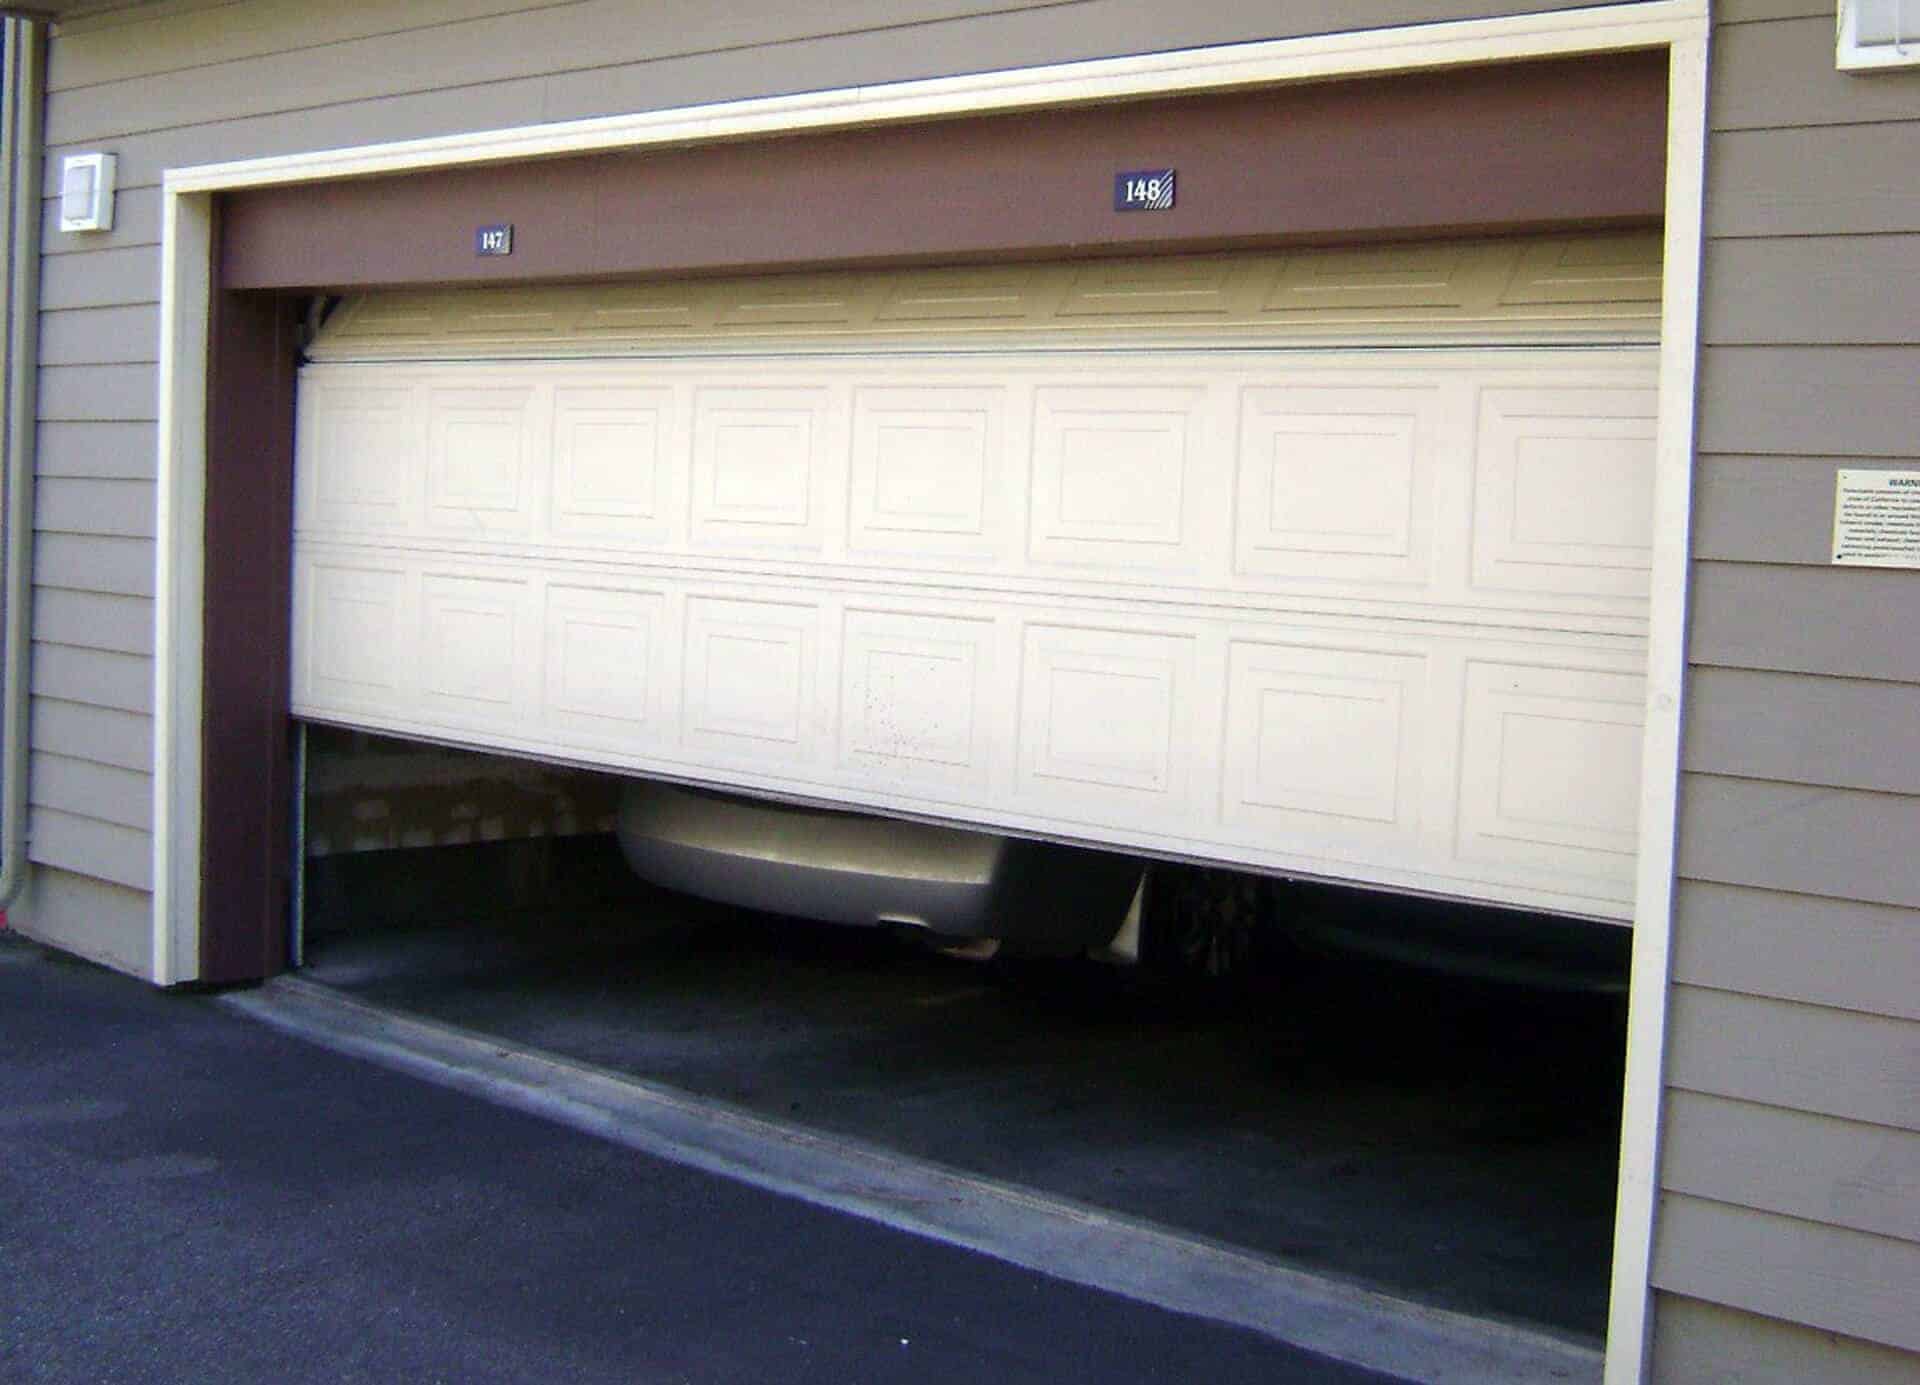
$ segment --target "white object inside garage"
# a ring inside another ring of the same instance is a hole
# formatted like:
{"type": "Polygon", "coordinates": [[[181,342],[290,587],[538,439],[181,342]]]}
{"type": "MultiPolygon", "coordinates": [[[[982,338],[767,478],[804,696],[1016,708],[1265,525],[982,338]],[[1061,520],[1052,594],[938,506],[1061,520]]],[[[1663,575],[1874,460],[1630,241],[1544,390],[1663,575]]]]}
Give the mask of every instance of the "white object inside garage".
{"type": "Polygon", "coordinates": [[[297,452],[294,714],[311,720],[929,818],[1601,917],[1630,916],[1639,774],[1654,449],[1658,236],[1627,234],[1244,255],[364,296],[333,314],[301,374],[297,452]]]}

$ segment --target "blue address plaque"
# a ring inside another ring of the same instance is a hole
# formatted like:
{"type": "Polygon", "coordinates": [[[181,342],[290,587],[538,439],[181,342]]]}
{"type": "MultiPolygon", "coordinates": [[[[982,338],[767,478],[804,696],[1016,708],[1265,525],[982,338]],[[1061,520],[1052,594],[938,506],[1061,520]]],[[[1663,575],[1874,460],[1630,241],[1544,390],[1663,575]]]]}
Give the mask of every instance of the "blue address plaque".
{"type": "Polygon", "coordinates": [[[475,256],[505,256],[512,254],[513,236],[513,225],[509,223],[478,226],[475,231],[475,256]]]}
{"type": "Polygon", "coordinates": [[[1114,208],[1115,212],[1162,211],[1170,210],[1175,206],[1176,171],[1173,167],[1154,170],[1133,170],[1116,173],[1114,179],[1114,208]]]}

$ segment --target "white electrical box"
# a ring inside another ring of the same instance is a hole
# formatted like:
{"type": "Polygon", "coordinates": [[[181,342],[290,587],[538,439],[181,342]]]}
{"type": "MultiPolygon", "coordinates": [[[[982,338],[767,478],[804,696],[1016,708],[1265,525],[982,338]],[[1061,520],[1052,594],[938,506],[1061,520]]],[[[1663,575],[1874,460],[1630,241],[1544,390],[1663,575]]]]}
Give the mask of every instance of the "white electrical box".
{"type": "Polygon", "coordinates": [[[62,163],[60,211],[60,228],[63,232],[104,231],[112,228],[115,179],[116,155],[103,153],[88,153],[66,156],[62,163]]]}

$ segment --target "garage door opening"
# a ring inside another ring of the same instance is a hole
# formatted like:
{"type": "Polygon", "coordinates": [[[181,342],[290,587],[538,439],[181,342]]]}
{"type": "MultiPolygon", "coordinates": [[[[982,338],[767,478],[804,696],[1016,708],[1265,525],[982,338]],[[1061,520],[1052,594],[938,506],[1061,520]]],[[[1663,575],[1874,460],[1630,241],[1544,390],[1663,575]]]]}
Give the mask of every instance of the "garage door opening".
{"type": "Polygon", "coordinates": [[[839,1135],[1442,1308],[1502,1319],[1597,1343],[1604,1329],[1621,1073],[1624,974],[1594,960],[1521,983],[1379,961],[1335,941],[1333,927],[1451,922],[1460,958],[1525,916],[1234,874],[1156,867],[1190,909],[1200,899],[1235,945],[1239,968],[1225,981],[1206,978],[1203,958],[1176,978],[1085,959],[958,961],[881,929],[843,927],[709,904],[637,881],[587,807],[610,786],[597,775],[319,727],[309,728],[309,838],[306,975],[358,999],[693,1093],[768,1119],[839,1135]],[[571,836],[514,837],[569,804],[582,808],[571,836]]]}
{"type": "Polygon", "coordinates": [[[292,712],[309,724],[307,958],[312,976],[378,1001],[1442,1305],[1597,1340],[1605,1333],[1644,696],[1660,281],[1657,234],[1630,232],[1224,255],[367,295],[333,304],[300,369],[294,498],[292,712]],[[610,836],[620,783],[632,777],[1085,846],[1154,862],[1140,904],[1150,962],[1184,961],[1187,982],[1128,981],[1083,959],[981,970],[895,938],[696,902],[631,879],[610,836]]]}

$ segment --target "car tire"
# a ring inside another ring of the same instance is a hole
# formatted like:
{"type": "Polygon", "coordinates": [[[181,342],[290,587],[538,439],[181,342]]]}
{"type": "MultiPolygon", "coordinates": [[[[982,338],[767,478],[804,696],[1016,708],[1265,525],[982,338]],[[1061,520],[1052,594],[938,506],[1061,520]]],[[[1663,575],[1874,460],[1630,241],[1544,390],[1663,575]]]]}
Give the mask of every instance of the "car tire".
{"type": "Polygon", "coordinates": [[[1262,877],[1233,870],[1173,864],[1156,864],[1148,874],[1142,926],[1141,965],[1150,972],[1176,980],[1219,980],[1243,978],[1270,954],[1278,938],[1274,883],[1262,877]]]}

